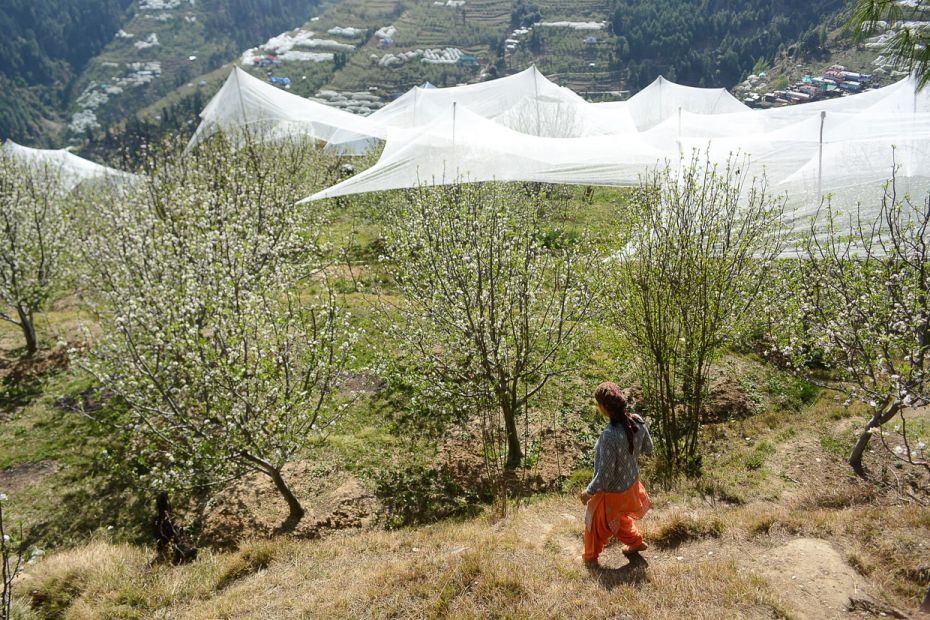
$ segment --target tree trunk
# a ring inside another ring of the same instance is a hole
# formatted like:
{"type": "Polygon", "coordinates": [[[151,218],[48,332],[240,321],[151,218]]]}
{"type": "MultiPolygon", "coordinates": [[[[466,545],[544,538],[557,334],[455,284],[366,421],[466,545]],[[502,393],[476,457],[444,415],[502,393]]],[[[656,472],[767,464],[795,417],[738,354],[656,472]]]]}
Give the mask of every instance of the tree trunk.
{"type": "Polygon", "coordinates": [[[17,311],[21,328],[26,342],[27,354],[31,356],[37,352],[37,338],[32,313],[26,310],[21,307],[17,307],[17,311]]]}
{"type": "Polygon", "coordinates": [[[896,415],[900,408],[900,403],[895,399],[881,411],[875,413],[860,435],[849,457],[848,462],[852,467],[856,474],[864,478],[866,475],[862,463],[864,452],[869,443],[871,429],[879,427],[887,422],[896,415]]]}
{"type": "Polygon", "coordinates": [[[177,565],[195,560],[198,553],[198,549],[184,542],[182,532],[173,521],[167,492],[161,490],[156,497],[156,518],[154,524],[154,532],[156,540],[156,550],[159,561],[171,563],[177,565]]]}
{"type": "Polygon", "coordinates": [[[516,407],[505,398],[502,400],[501,407],[505,422],[508,448],[506,463],[505,465],[506,469],[513,470],[519,467],[523,456],[515,417],[516,413],[516,407]]]}
{"type": "Polygon", "coordinates": [[[281,475],[280,470],[272,468],[265,472],[271,477],[277,490],[286,501],[289,508],[289,515],[279,528],[276,531],[276,533],[286,533],[294,530],[296,526],[306,513],[299,501],[293,493],[281,475]]]}

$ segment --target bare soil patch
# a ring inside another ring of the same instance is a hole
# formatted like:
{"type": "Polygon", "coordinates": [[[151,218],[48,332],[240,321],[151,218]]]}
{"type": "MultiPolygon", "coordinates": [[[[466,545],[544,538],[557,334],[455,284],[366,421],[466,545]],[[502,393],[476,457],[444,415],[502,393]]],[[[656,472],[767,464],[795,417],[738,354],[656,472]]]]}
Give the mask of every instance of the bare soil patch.
{"type": "Polygon", "coordinates": [[[387,383],[384,379],[373,373],[369,372],[345,372],[340,376],[339,389],[355,395],[375,395],[384,391],[387,387],[387,383]]]}
{"type": "MultiPolygon", "coordinates": [[[[512,492],[519,494],[530,494],[548,492],[561,489],[563,481],[581,465],[582,447],[575,434],[569,429],[548,427],[539,429],[524,448],[532,465],[506,477],[505,482],[512,492]]],[[[492,493],[500,483],[502,473],[493,464],[489,466],[485,453],[485,443],[480,433],[473,428],[451,434],[440,447],[437,458],[440,472],[448,474],[461,486],[481,493],[492,493]]]]}
{"type": "Polygon", "coordinates": [[[16,384],[41,378],[49,373],[64,370],[69,366],[69,358],[65,347],[57,347],[52,349],[41,349],[35,354],[31,356],[12,357],[0,356],[0,382],[11,384],[16,384]]]}
{"type": "Polygon", "coordinates": [[[711,386],[709,395],[705,404],[704,423],[720,423],[730,420],[746,418],[756,413],[757,405],[741,386],[732,378],[728,377],[717,381],[711,386]]]}
{"type": "Polygon", "coordinates": [[[872,595],[872,587],[843,558],[829,542],[812,538],[798,538],[756,553],[748,561],[749,566],[764,576],[780,599],[791,608],[798,618],[822,619],[847,617],[850,611],[874,611],[898,617],[905,617],[900,613],[877,601],[872,595]]]}
{"type": "Polygon", "coordinates": [[[57,472],[60,468],[59,463],[49,460],[32,463],[23,463],[14,465],[4,470],[0,470],[0,491],[7,492],[15,492],[24,489],[41,481],[57,472]]]}
{"type": "MultiPolygon", "coordinates": [[[[302,539],[316,539],[335,531],[351,529],[363,529],[373,526],[381,505],[371,492],[356,478],[304,462],[285,465],[283,475],[307,512],[290,536],[302,539]]],[[[213,499],[204,516],[204,527],[198,541],[199,545],[222,549],[235,549],[245,540],[271,537],[287,516],[287,506],[266,475],[253,474],[228,486],[213,499]]]]}

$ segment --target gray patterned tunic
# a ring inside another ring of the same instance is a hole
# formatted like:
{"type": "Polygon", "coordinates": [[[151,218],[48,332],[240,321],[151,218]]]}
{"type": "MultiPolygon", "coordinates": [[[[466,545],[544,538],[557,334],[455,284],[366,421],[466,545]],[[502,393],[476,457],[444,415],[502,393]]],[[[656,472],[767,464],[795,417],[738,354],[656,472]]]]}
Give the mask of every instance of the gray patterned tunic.
{"type": "Polygon", "coordinates": [[[645,423],[640,417],[633,415],[639,430],[634,436],[634,452],[630,451],[625,429],[620,425],[616,426],[608,425],[598,439],[595,448],[594,476],[586,491],[590,496],[600,491],[611,492],[622,492],[631,487],[639,478],[638,458],[641,453],[649,455],[653,453],[653,442],[645,423]]]}

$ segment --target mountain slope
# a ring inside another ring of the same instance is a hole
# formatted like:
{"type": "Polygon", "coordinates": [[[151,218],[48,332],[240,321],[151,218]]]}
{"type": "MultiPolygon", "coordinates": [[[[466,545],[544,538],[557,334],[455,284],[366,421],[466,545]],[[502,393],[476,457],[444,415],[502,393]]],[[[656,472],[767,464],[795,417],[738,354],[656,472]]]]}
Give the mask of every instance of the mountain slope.
{"type": "Polygon", "coordinates": [[[0,67],[0,87],[5,87],[0,102],[0,136],[34,143],[50,133],[63,133],[73,139],[124,119],[127,115],[157,100],[196,76],[209,71],[238,56],[242,48],[306,19],[318,4],[315,0],[50,0],[40,3],[14,0],[0,7],[0,45],[4,61],[0,67]],[[67,133],[59,130],[67,122],[67,133]]]}
{"type": "Polygon", "coordinates": [[[69,129],[72,134],[78,134],[120,121],[128,114],[158,99],[203,73],[213,70],[237,55],[241,47],[307,18],[317,0],[139,0],[135,5],[136,12],[101,53],[90,63],[78,82],[79,93],[71,107],[69,129]]]}
{"type": "Polygon", "coordinates": [[[628,84],[633,88],[641,88],[661,74],[671,80],[693,85],[733,87],[761,59],[769,60],[781,49],[785,49],[812,26],[817,26],[845,4],[842,0],[646,0],[620,0],[613,18],[613,29],[620,37],[620,61],[626,65],[628,84]]]}
{"type": "Polygon", "coordinates": [[[52,2],[34,2],[30,0],[6,0],[0,8],[0,94],[0,135],[22,140],[35,140],[47,129],[42,119],[53,117],[56,110],[69,98],[74,81],[86,64],[103,49],[123,22],[131,0],[56,0],[52,2]]]}
{"type": "MultiPolygon", "coordinates": [[[[365,114],[424,81],[445,87],[513,73],[535,64],[555,81],[591,96],[617,96],[621,90],[638,90],[660,74],[685,84],[734,87],[761,60],[770,62],[837,15],[844,0],[745,0],[400,0],[95,0],[100,18],[90,26],[87,14],[68,10],[79,0],[53,0],[47,8],[30,16],[18,9],[0,8],[0,29],[15,33],[19,44],[5,44],[12,61],[0,74],[0,85],[17,84],[11,95],[0,95],[0,136],[33,142],[82,141],[111,127],[131,126],[147,135],[179,128],[179,116],[211,97],[234,61],[263,79],[287,78],[289,90],[302,96],[315,96],[347,110],[365,114]],[[70,31],[85,32],[89,39],[60,61],[51,39],[70,42],[70,31]],[[44,31],[35,24],[53,23],[59,10],[72,29],[44,31]],[[30,60],[36,49],[54,61],[30,60]],[[143,128],[132,117],[138,114],[151,127],[143,128]]],[[[15,0],[14,6],[25,7],[25,0],[15,0]]]]}

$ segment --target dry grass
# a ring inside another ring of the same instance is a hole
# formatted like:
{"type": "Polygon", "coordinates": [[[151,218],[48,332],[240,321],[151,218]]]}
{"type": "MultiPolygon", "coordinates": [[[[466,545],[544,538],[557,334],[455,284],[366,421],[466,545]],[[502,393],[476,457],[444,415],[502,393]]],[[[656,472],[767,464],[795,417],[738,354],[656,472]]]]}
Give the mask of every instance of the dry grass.
{"type": "Polygon", "coordinates": [[[102,542],[94,542],[85,546],[57,554],[42,561],[39,567],[26,573],[17,584],[19,593],[28,593],[30,606],[37,618],[67,618],[101,617],[95,602],[102,599],[109,600],[123,591],[125,584],[132,583],[145,573],[148,562],[146,550],[126,545],[114,545],[102,542]]]}
{"type": "MultiPolygon", "coordinates": [[[[187,618],[422,617],[592,618],[605,616],[670,618],[679,617],[780,617],[788,614],[762,578],[730,558],[707,557],[684,563],[661,554],[628,566],[615,547],[605,552],[605,569],[588,573],[579,560],[582,527],[579,510],[570,498],[548,498],[496,521],[485,517],[466,522],[391,532],[374,531],[310,542],[283,541],[249,543],[234,554],[206,554],[188,567],[150,566],[145,550],[101,543],[56,555],[31,570],[18,589],[21,596],[36,590],[46,601],[31,614],[36,618],[149,618],[169,616],[187,618]]],[[[690,521],[672,517],[659,528],[690,521]]]]}
{"type": "Polygon", "coordinates": [[[194,564],[178,567],[150,565],[148,550],[98,542],[53,556],[32,567],[17,591],[36,608],[24,618],[300,618],[307,617],[452,618],[647,617],[792,617],[791,601],[761,577],[752,559],[798,536],[829,540],[856,572],[867,577],[883,600],[906,610],[917,603],[928,578],[930,511],[913,505],[866,505],[858,491],[850,492],[846,506],[840,506],[841,491],[825,488],[819,501],[815,490],[808,490],[788,502],[756,502],[737,506],[675,505],[653,511],[642,523],[647,539],[656,544],[643,561],[627,562],[616,547],[609,547],[602,558],[604,569],[588,572],[579,560],[582,530],[581,507],[572,496],[551,496],[533,501],[501,518],[491,513],[465,522],[445,522],[423,528],[335,535],[319,541],[250,541],[233,553],[205,553],[194,564]]]}
{"type": "MultiPolygon", "coordinates": [[[[647,617],[654,618],[791,617],[791,600],[761,576],[749,558],[800,536],[827,540],[886,600],[906,610],[916,607],[930,577],[930,510],[851,478],[840,454],[832,454],[821,438],[849,437],[858,421],[834,413],[840,409],[821,402],[802,414],[786,416],[770,412],[716,428],[704,478],[673,489],[649,488],[658,507],[641,524],[648,540],[654,543],[644,562],[627,563],[616,547],[607,548],[603,570],[588,572],[580,561],[582,525],[580,504],[573,497],[551,496],[535,499],[501,519],[491,509],[482,517],[462,522],[446,522],[415,529],[337,534],[319,541],[251,540],[232,553],[203,552],[197,561],[181,568],[151,564],[152,551],[142,548],[98,542],[55,554],[34,565],[17,584],[19,616],[27,620],[51,618],[335,618],[339,617],[454,618],[647,617]]],[[[583,486],[588,474],[579,474],[565,484],[566,490],[583,486]]]]}
{"type": "Polygon", "coordinates": [[[685,543],[707,538],[719,538],[725,529],[725,525],[721,519],[715,516],[707,515],[698,516],[696,512],[684,512],[679,509],[666,515],[657,523],[648,523],[643,532],[651,542],[659,549],[671,549],[676,548],[685,543]]]}
{"type": "Polygon", "coordinates": [[[152,566],[148,550],[100,543],[55,555],[34,566],[18,585],[21,605],[35,605],[23,618],[303,618],[307,617],[452,618],[648,617],[653,618],[792,617],[792,598],[766,581],[753,560],[799,536],[827,540],[852,570],[868,579],[878,599],[905,610],[916,608],[930,575],[930,510],[849,477],[842,461],[825,451],[809,428],[819,421],[792,419],[796,432],[779,441],[785,427],[764,428],[750,421],[732,435],[753,440],[713,468],[712,490],[706,480],[673,490],[651,489],[659,506],[641,524],[653,547],[642,562],[629,562],[612,546],[602,556],[605,569],[588,572],[580,561],[582,525],[581,507],[573,496],[538,497],[502,518],[491,509],[479,518],[412,529],[338,534],[316,541],[250,541],[233,553],[203,553],[195,563],[183,567],[152,566]],[[755,487],[743,495],[744,503],[722,501],[718,486],[738,483],[753,475],[755,487]],[[771,442],[763,467],[747,471],[743,455],[765,442],[771,442]]]}

